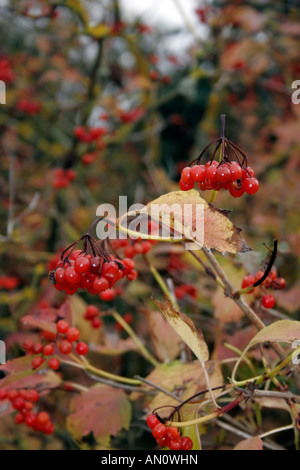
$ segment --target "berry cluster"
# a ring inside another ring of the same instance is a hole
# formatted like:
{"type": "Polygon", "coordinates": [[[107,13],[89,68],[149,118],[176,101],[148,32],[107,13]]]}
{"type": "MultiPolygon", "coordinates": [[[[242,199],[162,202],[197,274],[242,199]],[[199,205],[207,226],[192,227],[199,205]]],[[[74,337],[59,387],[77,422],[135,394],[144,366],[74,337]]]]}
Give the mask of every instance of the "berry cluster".
{"type": "Polygon", "coordinates": [[[44,338],[51,341],[44,344],[40,342],[35,343],[31,340],[27,340],[23,343],[23,347],[27,353],[35,355],[32,361],[32,369],[39,369],[48,359],[48,367],[54,370],[58,370],[60,366],[60,360],[56,357],[52,357],[55,353],[55,347],[58,347],[59,352],[64,355],[69,355],[74,350],[78,355],[83,356],[88,353],[88,347],[86,343],[79,341],[80,337],[80,331],[74,327],[70,327],[65,320],[59,320],[56,325],[56,333],[44,332],[44,338]]]}
{"type": "Polygon", "coordinates": [[[88,166],[92,164],[97,159],[97,155],[95,153],[89,152],[91,153],[85,153],[81,158],[81,162],[82,160],[83,165],[88,166]]]}
{"type": "Polygon", "coordinates": [[[94,249],[93,255],[83,250],[74,250],[60,260],[54,271],[50,272],[50,278],[53,280],[55,288],[60,291],[64,291],[69,295],[76,293],[79,288],[86,290],[90,293],[95,295],[99,294],[101,299],[105,301],[109,301],[119,294],[119,289],[113,289],[116,282],[126,276],[128,280],[132,281],[136,279],[137,274],[133,260],[128,258],[121,260],[112,255],[108,255],[99,250],[97,255],[94,249]]]}
{"type": "Polygon", "coordinates": [[[14,276],[0,276],[0,289],[11,290],[16,289],[14,288],[18,287],[19,283],[20,282],[18,278],[14,276]]]}
{"type": "Polygon", "coordinates": [[[14,418],[16,424],[21,424],[23,423],[37,432],[41,432],[45,434],[52,434],[54,431],[54,425],[48,413],[44,411],[39,412],[33,411],[39,399],[39,394],[37,390],[33,389],[23,389],[19,390],[13,389],[6,390],[4,389],[0,389],[0,401],[5,400],[10,400],[13,409],[17,411],[17,413],[14,418]]]}
{"type": "Polygon", "coordinates": [[[251,167],[244,167],[239,163],[235,161],[223,161],[219,164],[216,160],[212,160],[205,165],[196,164],[191,167],[189,166],[182,169],[179,185],[181,190],[186,191],[194,188],[195,183],[198,183],[199,189],[203,191],[208,190],[213,190],[217,191],[224,189],[229,190],[229,193],[234,197],[241,197],[245,192],[248,194],[255,194],[259,188],[259,182],[255,177],[255,173],[251,167]]]}
{"type": "Polygon", "coordinates": [[[27,99],[24,98],[22,99],[16,103],[16,107],[17,111],[18,111],[29,116],[33,116],[37,114],[41,111],[42,107],[41,103],[40,102],[27,99]]]}
{"type": "Polygon", "coordinates": [[[102,137],[108,132],[105,128],[97,127],[99,128],[94,128],[86,129],[82,126],[79,126],[75,128],[74,133],[75,137],[81,141],[87,143],[91,143],[95,141],[96,141],[102,137]]]}
{"type": "Polygon", "coordinates": [[[15,75],[12,68],[12,64],[11,64],[10,60],[5,57],[1,58],[0,59],[0,80],[4,81],[7,85],[8,84],[12,83],[15,79],[15,75]]]}
{"type": "Polygon", "coordinates": [[[148,427],[152,430],[152,434],[156,441],[159,446],[163,447],[167,447],[171,450],[191,450],[193,446],[193,442],[190,438],[185,436],[183,437],[181,436],[179,431],[176,427],[172,426],[168,427],[159,421],[155,414],[151,414],[147,416],[147,423],[148,427]]]}
{"type": "Polygon", "coordinates": [[[197,291],[195,287],[189,284],[183,284],[181,285],[176,287],[175,290],[175,295],[177,299],[181,299],[188,295],[195,299],[197,298],[197,291]]]}
{"type": "MultiPolygon", "coordinates": [[[[278,276],[278,271],[274,266],[271,270],[267,277],[260,285],[265,289],[270,288],[276,290],[284,289],[286,285],[286,280],[282,277],[278,276]]],[[[254,275],[249,274],[245,276],[241,285],[242,289],[247,288],[260,281],[264,275],[264,272],[260,270],[254,275]]],[[[266,294],[262,296],[261,302],[263,307],[268,308],[273,308],[275,304],[275,297],[271,294],[266,294]]],[[[252,293],[255,288],[247,292],[252,293]]]]}
{"type": "Polygon", "coordinates": [[[101,328],[102,324],[103,324],[101,319],[100,316],[101,314],[99,308],[93,305],[89,305],[86,309],[84,316],[85,319],[91,323],[92,328],[97,329],[101,328]]]}
{"type": "Polygon", "coordinates": [[[77,176],[76,172],[72,169],[70,169],[56,168],[53,173],[53,178],[52,185],[54,189],[61,189],[65,188],[69,186],[71,182],[75,180],[77,176]]]}
{"type": "Polygon", "coordinates": [[[131,239],[118,239],[111,242],[111,243],[114,250],[121,250],[126,258],[133,258],[137,255],[141,254],[145,254],[149,252],[153,244],[158,243],[154,240],[147,240],[135,239],[137,240],[131,239]]]}

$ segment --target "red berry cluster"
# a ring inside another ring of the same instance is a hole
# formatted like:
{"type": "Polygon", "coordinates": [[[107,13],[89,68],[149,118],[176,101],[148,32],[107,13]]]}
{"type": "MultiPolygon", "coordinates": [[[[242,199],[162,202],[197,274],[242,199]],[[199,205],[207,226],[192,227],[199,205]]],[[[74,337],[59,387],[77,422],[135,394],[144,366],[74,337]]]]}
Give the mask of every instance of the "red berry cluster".
{"type": "Polygon", "coordinates": [[[48,413],[44,411],[39,412],[35,412],[34,408],[39,399],[39,394],[37,390],[33,389],[23,389],[19,390],[13,389],[6,390],[4,389],[0,389],[0,401],[5,400],[10,400],[13,409],[17,411],[17,413],[14,418],[16,424],[21,424],[23,423],[37,432],[41,432],[45,434],[52,434],[54,431],[54,425],[48,413]]]}
{"type": "Polygon", "coordinates": [[[27,99],[24,98],[17,102],[16,107],[16,109],[20,112],[25,114],[29,116],[33,116],[37,114],[41,111],[42,106],[40,102],[27,99]]]}
{"type": "Polygon", "coordinates": [[[108,132],[105,128],[98,127],[100,128],[94,128],[86,129],[82,126],[77,126],[74,131],[74,135],[80,140],[83,142],[87,143],[91,143],[95,141],[96,141],[102,137],[108,132]]]}
{"type": "Polygon", "coordinates": [[[93,305],[89,305],[86,309],[84,316],[85,319],[89,321],[90,321],[92,328],[97,329],[101,328],[102,324],[103,324],[101,319],[100,316],[101,314],[99,308],[93,305]]]}
{"type": "MultiPolygon", "coordinates": [[[[266,279],[260,285],[265,289],[270,288],[276,290],[284,289],[286,286],[286,280],[282,277],[278,276],[278,272],[276,268],[272,268],[266,279]]],[[[249,274],[245,276],[242,282],[241,286],[243,289],[251,286],[255,283],[260,281],[265,273],[260,270],[254,275],[249,274]]],[[[264,294],[261,299],[262,303],[262,306],[266,308],[273,308],[275,304],[275,297],[271,294],[264,294]]],[[[247,293],[251,293],[255,290],[253,289],[247,293]]]]}
{"type": "Polygon", "coordinates": [[[49,333],[46,337],[51,340],[45,344],[41,342],[34,343],[30,340],[28,340],[23,343],[23,347],[28,354],[36,355],[32,361],[32,369],[39,369],[48,359],[48,367],[56,371],[60,366],[60,360],[56,357],[52,357],[55,353],[55,347],[57,346],[61,354],[68,355],[73,351],[73,346],[74,344],[74,350],[79,355],[86,355],[88,352],[88,347],[86,343],[79,341],[80,337],[80,331],[74,327],[69,327],[68,323],[64,320],[59,320],[56,325],[57,334],[49,333]]]}
{"type": "Polygon", "coordinates": [[[76,293],[79,288],[86,290],[90,293],[95,295],[99,294],[102,300],[107,301],[111,300],[120,293],[118,288],[113,289],[114,284],[125,276],[131,281],[136,279],[137,273],[134,268],[135,266],[132,259],[126,258],[122,260],[118,259],[111,255],[110,256],[102,254],[94,256],[87,252],[80,250],[75,250],[60,261],[54,271],[50,275],[56,289],[60,291],[64,291],[69,295],[76,293]]]}
{"type": "Polygon", "coordinates": [[[4,57],[0,59],[0,80],[4,81],[7,85],[8,84],[12,83],[15,79],[15,74],[14,74],[10,60],[5,57],[4,57]]]}
{"type": "Polygon", "coordinates": [[[190,438],[185,436],[183,437],[181,436],[179,431],[176,427],[172,426],[168,427],[161,423],[158,419],[154,414],[147,415],[147,423],[148,427],[152,430],[152,434],[156,441],[159,446],[163,447],[167,447],[171,450],[191,450],[193,446],[193,442],[190,438]]]}
{"type": "Polygon", "coordinates": [[[20,282],[18,278],[13,276],[0,276],[0,289],[11,290],[15,289],[19,284],[19,282],[20,282]]]}
{"type": "Polygon", "coordinates": [[[175,295],[177,299],[181,299],[188,295],[195,299],[197,298],[197,291],[195,287],[189,284],[183,284],[181,285],[176,287],[175,290],[175,295]]]}
{"type": "Polygon", "coordinates": [[[195,183],[198,183],[199,189],[203,191],[208,190],[213,190],[218,191],[222,189],[229,190],[229,193],[234,197],[241,197],[245,192],[248,194],[255,194],[259,188],[259,182],[255,177],[255,173],[251,167],[244,167],[236,161],[224,161],[219,164],[216,160],[212,160],[205,165],[196,164],[191,167],[189,166],[182,169],[179,185],[181,190],[186,191],[194,188],[195,183]]]}
{"type": "Polygon", "coordinates": [[[70,169],[56,168],[54,171],[52,185],[54,189],[61,189],[65,188],[69,186],[71,182],[75,180],[77,176],[77,174],[74,169],[70,169]]]}

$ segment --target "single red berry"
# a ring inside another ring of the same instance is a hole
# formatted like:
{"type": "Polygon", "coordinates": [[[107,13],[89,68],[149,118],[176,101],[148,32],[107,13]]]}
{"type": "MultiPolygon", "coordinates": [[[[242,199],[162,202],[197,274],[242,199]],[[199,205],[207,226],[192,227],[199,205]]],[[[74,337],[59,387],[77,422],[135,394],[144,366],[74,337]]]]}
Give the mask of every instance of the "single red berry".
{"type": "Polygon", "coordinates": [[[105,277],[101,277],[99,278],[95,278],[94,282],[93,283],[93,289],[98,293],[106,291],[109,287],[109,282],[107,278],[105,277]]]}
{"type": "Polygon", "coordinates": [[[204,180],[206,176],[206,171],[204,165],[195,165],[191,168],[191,172],[190,173],[192,178],[194,182],[199,182],[204,181],[204,180]]]}
{"type": "Polygon", "coordinates": [[[92,305],[91,305],[89,306],[88,306],[85,312],[85,318],[88,319],[88,320],[98,316],[100,312],[98,308],[96,306],[92,305]]]}
{"type": "Polygon", "coordinates": [[[64,285],[65,283],[65,270],[62,268],[58,268],[55,272],[55,282],[60,286],[64,285]]]}
{"type": "Polygon", "coordinates": [[[161,437],[156,439],[157,444],[162,447],[167,447],[169,442],[169,439],[167,435],[161,437]]]}
{"type": "Polygon", "coordinates": [[[160,421],[158,419],[154,414],[151,414],[147,416],[147,424],[150,429],[154,429],[156,426],[156,425],[160,423],[160,421]]]}
{"type": "Polygon", "coordinates": [[[36,414],[34,412],[30,412],[26,415],[25,420],[25,424],[29,427],[33,427],[35,425],[36,421],[36,414]]]}
{"type": "Polygon", "coordinates": [[[194,185],[194,182],[193,181],[187,184],[185,183],[181,180],[179,182],[179,186],[182,191],[187,191],[193,189],[194,185]]]}
{"type": "Polygon", "coordinates": [[[231,162],[229,169],[230,169],[231,175],[231,181],[235,181],[241,178],[242,176],[242,167],[240,166],[238,162],[231,162]]]}
{"type": "Polygon", "coordinates": [[[7,399],[11,401],[11,402],[15,400],[19,395],[18,391],[14,389],[7,391],[7,399]]]}
{"type": "Polygon", "coordinates": [[[103,276],[109,280],[110,281],[111,281],[115,280],[118,274],[119,269],[118,264],[112,261],[113,262],[108,262],[103,264],[101,272],[101,276],[103,276]]]}
{"type": "Polygon", "coordinates": [[[181,172],[181,181],[185,184],[192,184],[194,183],[193,179],[191,175],[191,168],[189,167],[185,167],[181,172]]]}
{"type": "Polygon", "coordinates": [[[282,277],[278,277],[275,281],[275,287],[278,289],[284,289],[286,286],[286,280],[282,277]]]}
{"type": "Polygon", "coordinates": [[[69,260],[75,260],[80,256],[82,256],[83,252],[82,250],[78,249],[79,250],[74,250],[71,254],[69,258],[69,260]]]}
{"type": "Polygon", "coordinates": [[[272,281],[275,281],[277,279],[278,273],[276,268],[274,267],[273,267],[270,272],[268,276],[272,281]]]}
{"type": "Polygon", "coordinates": [[[101,265],[101,261],[100,257],[96,256],[90,260],[90,267],[89,269],[90,273],[97,274],[99,271],[101,265]]]}
{"type": "Polygon", "coordinates": [[[65,271],[65,280],[68,284],[73,285],[78,284],[81,280],[81,275],[75,271],[74,267],[70,266],[72,267],[68,267],[65,271]]]}
{"type": "Polygon", "coordinates": [[[176,439],[169,439],[169,448],[172,450],[181,450],[182,446],[182,439],[180,438],[176,439]]]}
{"type": "Polygon", "coordinates": [[[212,181],[215,182],[217,181],[217,169],[216,165],[213,164],[206,167],[206,178],[207,178],[212,181]]]}
{"type": "Polygon", "coordinates": [[[72,345],[69,341],[65,340],[62,340],[59,346],[59,349],[61,353],[66,355],[70,354],[70,353],[72,349],[72,345]]]}
{"type": "Polygon", "coordinates": [[[136,253],[134,247],[131,245],[129,245],[124,248],[124,254],[126,257],[127,258],[132,258],[134,257],[136,253]]]}
{"type": "Polygon", "coordinates": [[[91,322],[91,324],[92,328],[97,329],[99,329],[102,325],[102,320],[101,322],[100,318],[93,318],[91,322]]]}
{"type": "Polygon", "coordinates": [[[231,172],[228,166],[226,165],[221,165],[217,170],[217,181],[221,183],[225,183],[231,180],[231,172]]]}
{"type": "Polygon", "coordinates": [[[244,187],[238,188],[236,188],[231,185],[229,188],[229,191],[230,195],[236,198],[238,198],[242,196],[243,196],[243,195],[245,191],[243,188],[244,187]]]}
{"type": "Polygon", "coordinates": [[[36,421],[38,425],[42,427],[45,426],[50,419],[50,417],[48,413],[43,411],[44,412],[39,412],[36,417],[36,421]]]}
{"type": "Polygon", "coordinates": [[[115,290],[113,289],[108,289],[100,293],[100,298],[104,301],[111,301],[115,298],[116,294],[115,290]]]}
{"type": "Polygon", "coordinates": [[[246,193],[251,195],[256,193],[258,191],[259,187],[259,183],[257,179],[252,177],[253,178],[246,178],[243,182],[243,189],[244,189],[246,193]]]}
{"type": "Polygon", "coordinates": [[[32,347],[33,349],[34,344],[32,340],[26,340],[23,344],[23,346],[24,350],[28,352],[32,352],[32,347]]]}
{"type": "Polygon", "coordinates": [[[167,431],[168,429],[164,424],[160,423],[156,425],[152,432],[153,437],[157,439],[158,438],[160,438],[166,435],[167,435],[167,431]]]}
{"type": "Polygon", "coordinates": [[[32,367],[33,369],[37,369],[43,365],[44,361],[45,360],[41,357],[35,357],[32,361],[32,367]]]}
{"type": "Polygon", "coordinates": [[[25,410],[26,414],[27,412],[32,410],[34,406],[32,402],[28,401],[26,401],[24,405],[24,407],[22,411],[23,413],[25,410]]]}
{"type": "Polygon", "coordinates": [[[56,325],[57,332],[62,334],[66,334],[69,329],[69,327],[68,323],[64,320],[59,320],[56,325]]]}
{"type": "Polygon", "coordinates": [[[246,167],[248,168],[243,168],[242,173],[242,180],[244,180],[248,178],[255,177],[255,175],[254,170],[250,167],[246,167]]]}
{"type": "Polygon", "coordinates": [[[126,276],[129,281],[133,281],[137,278],[138,274],[136,270],[134,270],[130,271],[130,272],[126,274],[126,276]]]}
{"type": "Polygon", "coordinates": [[[35,354],[39,354],[43,351],[43,347],[42,343],[37,343],[33,345],[32,349],[32,353],[35,354]]]}
{"type": "Polygon", "coordinates": [[[25,403],[23,399],[24,398],[18,397],[16,398],[14,398],[16,399],[12,401],[12,407],[16,410],[22,410],[24,406],[25,403]]]}
{"type": "Polygon", "coordinates": [[[17,425],[22,423],[24,422],[24,418],[23,414],[19,413],[17,413],[14,418],[14,420],[17,425]]]}
{"type": "Polygon", "coordinates": [[[53,434],[55,427],[54,429],[54,424],[50,421],[48,421],[45,426],[44,425],[42,431],[43,433],[48,435],[53,434]]]}
{"type": "Polygon", "coordinates": [[[78,355],[82,355],[83,356],[87,354],[88,352],[88,348],[87,344],[83,342],[79,342],[76,346],[76,351],[78,355]]]}
{"type": "Polygon", "coordinates": [[[48,364],[49,368],[51,368],[53,370],[58,370],[60,366],[60,362],[59,359],[55,358],[51,358],[53,359],[50,359],[48,364]]]}
{"type": "Polygon", "coordinates": [[[3,400],[7,398],[7,391],[4,389],[0,389],[0,400],[3,400]]]}
{"type": "Polygon", "coordinates": [[[170,440],[173,439],[179,439],[181,437],[180,434],[179,430],[175,427],[173,426],[171,426],[168,428],[167,435],[170,440]]]}
{"type": "Polygon", "coordinates": [[[80,332],[77,328],[73,327],[68,329],[66,336],[68,341],[70,342],[74,342],[78,340],[80,336],[80,332]]]}
{"type": "Polygon", "coordinates": [[[27,391],[27,400],[33,402],[37,402],[39,399],[39,395],[38,391],[34,389],[31,389],[27,391]]]}
{"type": "MultiPolygon", "coordinates": [[[[242,289],[246,288],[254,284],[255,282],[256,281],[254,276],[252,275],[249,275],[245,276],[242,282],[242,286],[241,284],[242,289]]],[[[254,291],[254,289],[248,292],[249,293],[250,293],[254,291]]]]}
{"type": "Polygon", "coordinates": [[[145,254],[149,252],[151,248],[151,243],[147,241],[143,241],[141,244],[142,248],[142,254],[145,254]]]}
{"type": "Polygon", "coordinates": [[[125,269],[125,272],[130,271],[132,271],[134,269],[135,265],[134,261],[130,258],[124,258],[122,261],[123,265],[125,269]]]}
{"type": "Polygon", "coordinates": [[[43,348],[43,352],[44,356],[51,356],[54,352],[54,346],[53,344],[49,344],[47,345],[43,348]]]}
{"type": "Polygon", "coordinates": [[[255,282],[259,281],[259,280],[263,277],[264,273],[263,271],[258,271],[255,276],[255,282]]]}
{"type": "Polygon", "coordinates": [[[262,297],[262,305],[263,307],[268,309],[274,307],[275,303],[275,299],[273,295],[269,294],[267,294],[262,297]]]}
{"type": "Polygon", "coordinates": [[[181,450],[191,450],[193,447],[193,442],[189,437],[185,436],[181,438],[182,440],[182,445],[181,450]]]}
{"type": "Polygon", "coordinates": [[[82,274],[83,274],[89,271],[91,266],[90,260],[87,257],[81,256],[75,260],[74,268],[77,273],[82,274]]]}

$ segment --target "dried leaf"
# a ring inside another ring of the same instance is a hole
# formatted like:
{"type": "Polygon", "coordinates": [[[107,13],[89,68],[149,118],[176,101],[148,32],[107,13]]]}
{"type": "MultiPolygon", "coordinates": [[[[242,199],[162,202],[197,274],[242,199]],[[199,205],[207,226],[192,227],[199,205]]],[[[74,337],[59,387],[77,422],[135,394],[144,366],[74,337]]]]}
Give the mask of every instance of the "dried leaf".
{"type": "Polygon", "coordinates": [[[157,220],[165,227],[173,229],[177,237],[187,240],[193,241],[208,248],[213,248],[223,253],[228,252],[234,253],[250,251],[250,249],[240,234],[240,229],[233,225],[228,216],[228,211],[217,209],[200,197],[200,194],[195,190],[191,190],[186,192],[180,191],[176,191],[168,193],[149,203],[140,213],[150,215],[155,220],[157,220]]]}
{"type": "Polygon", "coordinates": [[[100,442],[104,445],[109,445],[110,436],[116,436],[119,431],[123,428],[128,430],[131,416],[131,405],[126,395],[123,390],[104,385],[97,384],[88,390],[72,400],[70,405],[71,413],[67,419],[67,425],[69,430],[77,440],[91,433],[92,432],[96,440],[100,442]]]}
{"type": "Polygon", "coordinates": [[[263,450],[263,443],[261,439],[257,436],[256,436],[244,440],[235,446],[233,450],[263,450]]]}

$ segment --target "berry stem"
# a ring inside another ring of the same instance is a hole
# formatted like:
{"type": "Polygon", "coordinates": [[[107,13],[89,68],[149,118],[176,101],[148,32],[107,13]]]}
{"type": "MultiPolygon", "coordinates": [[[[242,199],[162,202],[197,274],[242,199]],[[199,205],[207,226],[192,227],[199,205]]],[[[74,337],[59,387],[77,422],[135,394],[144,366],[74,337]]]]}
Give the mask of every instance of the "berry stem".
{"type": "Polygon", "coordinates": [[[138,347],[142,353],[145,358],[155,367],[159,366],[160,364],[152,355],[147,349],[138,337],[130,326],[122,317],[119,313],[115,312],[111,312],[111,314],[118,323],[119,323],[132,339],[138,347]]]}

